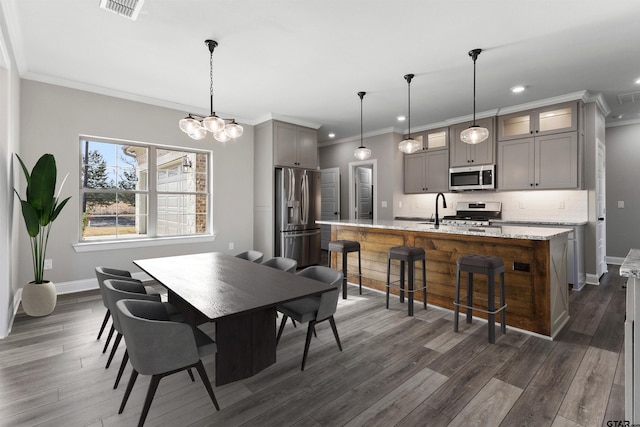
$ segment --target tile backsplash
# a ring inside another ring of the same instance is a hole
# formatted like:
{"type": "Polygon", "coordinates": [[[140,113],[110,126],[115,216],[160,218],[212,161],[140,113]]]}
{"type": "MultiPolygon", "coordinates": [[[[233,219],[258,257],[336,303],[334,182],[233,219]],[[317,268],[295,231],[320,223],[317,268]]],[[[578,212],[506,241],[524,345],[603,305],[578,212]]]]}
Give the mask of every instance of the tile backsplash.
{"type": "MultiPolygon", "coordinates": [[[[457,201],[502,201],[502,218],[506,220],[539,220],[550,221],[557,220],[580,221],[587,221],[588,215],[588,192],[584,190],[540,190],[536,191],[490,192],[491,191],[471,192],[445,193],[447,208],[443,209],[440,203],[439,210],[439,216],[455,214],[457,201]]],[[[394,200],[394,217],[415,217],[428,218],[435,214],[435,194],[408,195],[404,194],[394,200]]]]}

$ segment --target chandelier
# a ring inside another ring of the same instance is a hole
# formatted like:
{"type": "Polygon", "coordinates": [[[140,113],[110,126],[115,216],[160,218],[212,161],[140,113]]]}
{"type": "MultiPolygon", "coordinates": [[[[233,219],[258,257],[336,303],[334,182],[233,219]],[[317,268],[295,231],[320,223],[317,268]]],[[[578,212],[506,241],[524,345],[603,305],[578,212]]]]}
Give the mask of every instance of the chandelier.
{"type": "Polygon", "coordinates": [[[205,43],[208,47],[210,54],[210,115],[206,117],[190,113],[183,119],[179,120],[179,126],[182,131],[186,133],[193,139],[200,140],[206,137],[207,132],[211,132],[216,140],[222,142],[226,142],[239,137],[243,134],[243,127],[237,124],[235,119],[220,118],[215,114],[213,106],[213,53],[218,44],[215,40],[205,40],[205,43]]]}

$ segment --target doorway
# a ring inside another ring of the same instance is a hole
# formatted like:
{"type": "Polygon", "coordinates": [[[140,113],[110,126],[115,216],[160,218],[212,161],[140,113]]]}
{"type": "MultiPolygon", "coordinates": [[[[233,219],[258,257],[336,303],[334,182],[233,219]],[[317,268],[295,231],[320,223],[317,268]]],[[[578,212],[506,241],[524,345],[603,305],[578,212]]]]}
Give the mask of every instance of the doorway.
{"type": "Polygon", "coordinates": [[[349,163],[349,219],[353,220],[358,219],[370,220],[377,221],[377,216],[376,202],[377,200],[377,163],[376,159],[349,163]]]}
{"type": "Polygon", "coordinates": [[[606,263],[606,183],[605,179],[606,165],[606,148],[603,142],[597,139],[596,144],[596,193],[595,195],[596,209],[596,279],[599,283],[600,278],[609,270],[606,263]]]}

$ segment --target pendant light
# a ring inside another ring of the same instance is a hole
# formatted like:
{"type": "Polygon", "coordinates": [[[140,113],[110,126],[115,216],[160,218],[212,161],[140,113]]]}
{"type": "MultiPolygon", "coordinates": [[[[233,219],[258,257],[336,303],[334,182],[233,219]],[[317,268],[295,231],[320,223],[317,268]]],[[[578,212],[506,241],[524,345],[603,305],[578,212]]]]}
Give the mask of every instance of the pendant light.
{"type": "Polygon", "coordinates": [[[193,139],[200,140],[206,137],[208,132],[212,133],[215,139],[221,142],[225,142],[240,137],[243,133],[243,127],[237,124],[234,119],[224,119],[217,116],[214,111],[213,106],[213,53],[218,44],[215,40],[204,40],[207,46],[210,54],[210,115],[207,117],[189,113],[187,117],[179,121],[179,126],[182,131],[186,133],[193,139]]]}
{"type": "Polygon", "coordinates": [[[488,139],[489,133],[488,129],[483,127],[477,126],[475,121],[476,99],[476,60],[483,49],[473,49],[467,54],[472,58],[474,66],[473,97],[473,125],[461,132],[460,139],[467,144],[478,144],[488,139]]]}
{"type": "Polygon", "coordinates": [[[410,83],[415,74],[406,74],[403,78],[407,81],[408,87],[408,113],[407,117],[408,121],[408,134],[407,139],[405,139],[399,143],[398,147],[400,151],[407,154],[411,154],[417,151],[420,147],[421,143],[418,141],[411,138],[411,132],[410,123],[411,125],[410,116],[410,83]]]}
{"type": "Polygon", "coordinates": [[[363,98],[366,92],[359,92],[356,94],[360,97],[361,109],[360,107],[361,113],[361,130],[360,145],[354,152],[354,157],[360,160],[365,160],[371,157],[371,150],[363,146],[363,98]]]}

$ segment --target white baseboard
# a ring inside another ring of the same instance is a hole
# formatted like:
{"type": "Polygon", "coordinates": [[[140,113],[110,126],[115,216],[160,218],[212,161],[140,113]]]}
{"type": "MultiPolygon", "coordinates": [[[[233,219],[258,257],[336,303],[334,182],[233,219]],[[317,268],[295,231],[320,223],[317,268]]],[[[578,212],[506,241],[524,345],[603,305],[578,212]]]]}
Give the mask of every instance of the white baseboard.
{"type": "Polygon", "coordinates": [[[596,275],[591,273],[587,273],[586,276],[586,283],[588,284],[595,285],[599,285],[599,279],[596,275]]]}
{"type": "Polygon", "coordinates": [[[618,265],[622,265],[625,259],[624,257],[614,257],[606,256],[605,259],[607,264],[618,265]]]}
{"type": "MultiPolygon", "coordinates": [[[[55,283],[56,289],[58,295],[67,294],[92,290],[98,289],[98,283],[95,277],[94,278],[71,281],[59,283],[55,283]]],[[[144,281],[148,281],[153,279],[143,272],[133,272],[131,277],[144,281]]]]}

